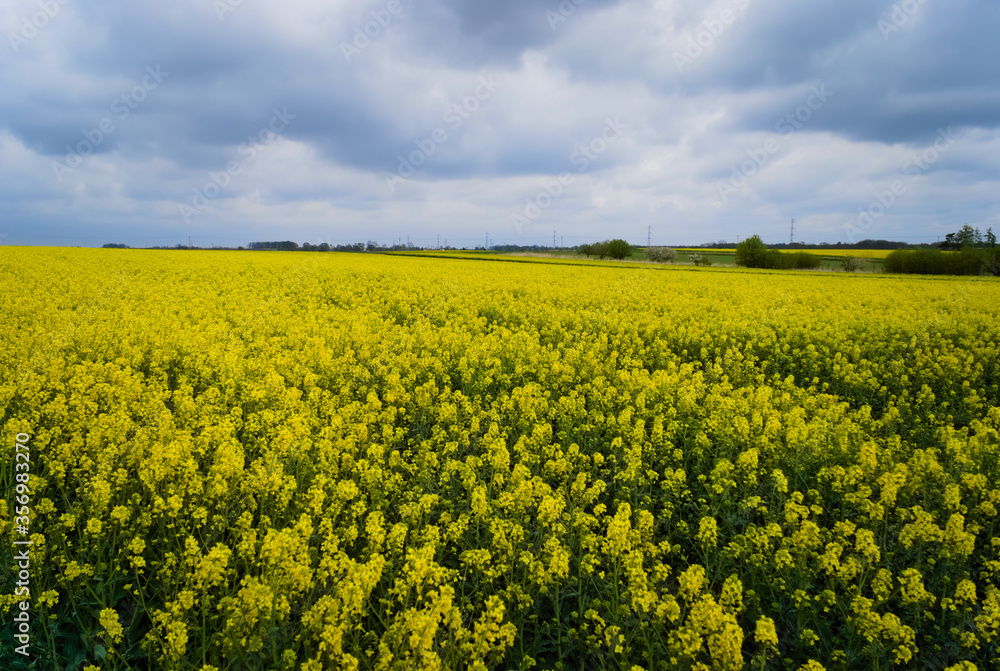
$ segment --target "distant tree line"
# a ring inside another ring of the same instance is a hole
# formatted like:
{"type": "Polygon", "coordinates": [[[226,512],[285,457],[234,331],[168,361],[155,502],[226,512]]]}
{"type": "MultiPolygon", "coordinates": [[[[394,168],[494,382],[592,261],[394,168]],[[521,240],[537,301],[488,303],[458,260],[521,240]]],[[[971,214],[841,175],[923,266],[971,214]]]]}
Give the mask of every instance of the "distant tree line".
{"type": "Polygon", "coordinates": [[[791,243],[774,243],[768,246],[773,249],[787,250],[802,249],[823,249],[842,250],[846,249],[869,250],[888,250],[905,249],[930,245],[914,245],[906,242],[896,241],[866,239],[856,243],[848,243],[838,242],[833,244],[829,243],[819,243],[811,244],[795,242],[791,243]]]}
{"type": "MultiPolygon", "coordinates": [[[[489,251],[504,252],[540,252],[557,250],[561,248],[542,245],[492,245],[488,249],[489,251]]],[[[484,250],[487,248],[481,247],[475,248],[484,250]]]]}
{"type": "Polygon", "coordinates": [[[298,243],[291,241],[270,241],[266,242],[250,242],[247,249],[254,250],[267,250],[290,251],[297,251],[299,247],[298,243]]]}
{"type": "Polygon", "coordinates": [[[943,250],[960,250],[964,248],[976,248],[980,249],[991,248],[995,248],[997,244],[997,239],[991,228],[987,229],[986,234],[982,234],[978,228],[974,228],[966,224],[957,233],[950,233],[945,236],[945,241],[937,245],[943,250]]]}
{"type": "MultiPolygon", "coordinates": [[[[262,241],[250,242],[246,247],[240,246],[236,248],[226,247],[211,247],[217,249],[264,251],[294,251],[317,252],[373,252],[421,250],[426,248],[406,244],[383,245],[375,241],[359,242],[351,244],[340,244],[332,245],[328,243],[313,244],[306,242],[301,245],[293,241],[262,241]]],[[[200,247],[178,244],[174,246],[154,246],[147,249],[203,249],[200,247]]],[[[128,248],[127,246],[114,243],[104,244],[104,248],[128,248]]],[[[456,249],[453,247],[444,247],[443,249],[456,249]]]]}
{"type": "Polygon", "coordinates": [[[316,245],[307,242],[299,246],[295,241],[280,241],[250,242],[247,249],[257,251],[294,251],[317,252],[341,252],[356,253],[412,250],[423,249],[410,245],[397,245],[387,246],[370,240],[366,243],[360,242],[349,244],[342,244],[332,245],[328,243],[323,243],[316,245]]]}

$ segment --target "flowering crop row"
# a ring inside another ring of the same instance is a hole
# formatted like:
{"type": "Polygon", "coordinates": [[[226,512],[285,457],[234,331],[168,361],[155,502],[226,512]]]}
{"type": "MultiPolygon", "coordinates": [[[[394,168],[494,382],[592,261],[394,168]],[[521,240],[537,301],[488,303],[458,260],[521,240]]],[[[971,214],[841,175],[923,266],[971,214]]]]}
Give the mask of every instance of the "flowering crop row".
{"type": "MultiPolygon", "coordinates": [[[[1000,657],[1000,318],[1000,284],[990,279],[937,279],[615,268],[362,255],[2,249],[0,256],[2,438],[0,524],[6,554],[15,539],[13,436],[31,435],[32,651],[44,668],[273,669],[685,669],[998,668],[1000,657]]],[[[1,664],[11,666],[11,619],[20,597],[0,594],[1,664]]],[[[14,561],[4,555],[0,572],[8,586],[14,561]]]]}

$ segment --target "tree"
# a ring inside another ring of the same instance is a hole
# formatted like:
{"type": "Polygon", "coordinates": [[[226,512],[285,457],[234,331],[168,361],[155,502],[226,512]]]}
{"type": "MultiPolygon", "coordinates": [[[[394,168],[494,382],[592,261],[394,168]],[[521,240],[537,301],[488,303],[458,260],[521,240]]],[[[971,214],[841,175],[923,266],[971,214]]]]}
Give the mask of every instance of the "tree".
{"type": "Polygon", "coordinates": [[[988,249],[983,251],[984,261],[987,271],[996,276],[1000,276],[1000,258],[997,253],[996,247],[997,239],[991,228],[986,231],[985,242],[988,246],[988,249]]]}
{"type": "Polygon", "coordinates": [[[632,247],[624,240],[617,239],[615,240],[606,240],[598,243],[579,245],[576,249],[578,254],[583,254],[589,257],[596,256],[601,259],[609,258],[622,259],[632,255],[632,247]]]}
{"type": "Polygon", "coordinates": [[[974,246],[978,246],[982,245],[982,236],[978,228],[973,228],[966,223],[955,235],[955,240],[958,246],[959,247],[974,246]]]}
{"type": "Polygon", "coordinates": [[[621,260],[632,255],[633,250],[632,247],[627,241],[620,239],[615,239],[604,243],[606,246],[606,255],[611,258],[621,260]]]}
{"type": "Polygon", "coordinates": [[[676,250],[668,247],[650,247],[646,249],[646,255],[648,260],[659,263],[668,262],[673,262],[677,255],[676,250]]]}
{"type": "Polygon", "coordinates": [[[956,232],[946,234],[945,240],[937,245],[941,249],[947,251],[956,251],[965,248],[982,248],[986,246],[995,246],[996,238],[991,228],[987,230],[985,238],[978,228],[974,228],[967,224],[956,232]]]}
{"type": "Polygon", "coordinates": [[[758,235],[754,235],[736,245],[735,259],[736,265],[751,268],[763,268],[768,267],[768,250],[766,246],[758,235]]]}

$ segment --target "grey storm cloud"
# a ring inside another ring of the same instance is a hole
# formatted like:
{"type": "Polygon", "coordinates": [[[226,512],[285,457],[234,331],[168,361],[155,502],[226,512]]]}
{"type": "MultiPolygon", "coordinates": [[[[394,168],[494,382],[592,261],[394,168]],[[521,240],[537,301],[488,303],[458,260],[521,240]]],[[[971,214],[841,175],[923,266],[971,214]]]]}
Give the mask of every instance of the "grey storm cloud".
{"type": "MultiPolygon", "coordinates": [[[[500,231],[539,189],[541,181],[569,170],[580,177],[538,221],[538,229],[562,226],[585,238],[607,236],[606,226],[643,230],[668,214],[675,234],[719,228],[714,237],[736,237],[734,207],[749,208],[751,222],[780,212],[815,213],[816,235],[837,236],[842,221],[883,181],[900,171],[898,152],[932,145],[939,129],[960,128],[964,141],[920,178],[952,170],[988,183],[995,180],[997,128],[1000,123],[1000,75],[996,70],[1000,5],[984,0],[815,1],[763,0],[669,1],[564,0],[489,2],[407,0],[271,5],[234,0],[120,3],[16,0],[1,13],[6,45],[0,52],[0,166],[10,239],[32,222],[81,217],[80,230],[170,230],[184,227],[175,210],[234,160],[241,169],[198,215],[221,241],[240,217],[281,218],[306,233],[331,220],[341,227],[396,233],[426,217],[467,227],[471,216],[500,231]],[[721,206],[718,186],[770,139],[777,148],[721,206]],[[572,158],[596,142],[608,118],[621,118],[629,130],[579,171],[572,158]],[[275,108],[295,115],[275,138],[260,136],[275,108]],[[812,90],[832,92],[819,102],[812,90]]],[[[969,192],[970,213],[989,223],[997,217],[995,200],[985,191],[969,192]]],[[[897,209],[898,217],[934,211],[921,202],[940,193],[928,184],[897,209]]],[[[907,223],[914,239],[951,224],[938,215],[907,223]]]]}

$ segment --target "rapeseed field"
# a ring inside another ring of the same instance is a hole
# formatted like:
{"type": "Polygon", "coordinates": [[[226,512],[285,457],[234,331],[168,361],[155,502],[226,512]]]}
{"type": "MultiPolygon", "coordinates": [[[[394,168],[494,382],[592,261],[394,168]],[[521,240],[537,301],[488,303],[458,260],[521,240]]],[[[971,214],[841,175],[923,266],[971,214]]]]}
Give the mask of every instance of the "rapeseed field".
{"type": "Polygon", "coordinates": [[[373,255],[0,248],[0,406],[2,410],[0,660],[2,668],[213,671],[257,669],[663,669],[1000,669],[1000,283],[995,280],[509,263],[373,255]]]}

